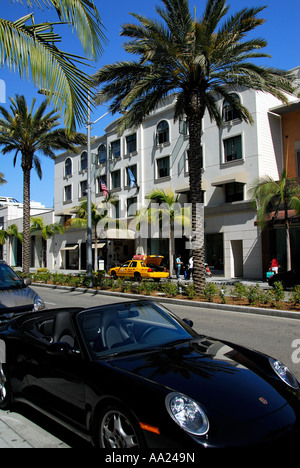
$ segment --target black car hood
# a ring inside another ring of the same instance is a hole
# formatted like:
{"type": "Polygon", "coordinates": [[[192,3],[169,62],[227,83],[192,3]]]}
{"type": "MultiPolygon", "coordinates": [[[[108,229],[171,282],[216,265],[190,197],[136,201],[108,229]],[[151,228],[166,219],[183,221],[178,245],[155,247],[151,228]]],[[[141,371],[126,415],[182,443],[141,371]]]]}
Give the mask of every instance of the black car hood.
{"type": "Polygon", "coordinates": [[[0,289],[0,314],[13,313],[21,310],[24,311],[31,311],[33,308],[34,300],[37,294],[33,290],[27,287],[20,287],[22,288],[6,289],[0,289]]]}
{"type": "Polygon", "coordinates": [[[199,402],[207,411],[211,408],[221,414],[237,421],[245,421],[258,418],[277,410],[286,404],[286,400],[265,380],[254,369],[254,365],[244,354],[225,343],[211,339],[206,338],[179,347],[156,351],[141,355],[129,356],[113,360],[112,364],[129,372],[157,383],[172,391],[180,392],[199,402]]]}

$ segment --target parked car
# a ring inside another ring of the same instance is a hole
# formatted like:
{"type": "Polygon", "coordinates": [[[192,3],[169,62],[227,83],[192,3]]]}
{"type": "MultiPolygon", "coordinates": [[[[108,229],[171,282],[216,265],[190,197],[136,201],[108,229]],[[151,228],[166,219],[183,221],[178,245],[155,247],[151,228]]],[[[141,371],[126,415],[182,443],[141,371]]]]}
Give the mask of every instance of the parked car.
{"type": "Polygon", "coordinates": [[[300,285],[300,268],[299,266],[291,270],[284,272],[280,272],[271,276],[268,279],[268,285],[274,287],[275,282],[281,282],[283,286],[284,289],[289,288],[291,288],[297,285],[300,285]]]}
{"type": "Polygon", "coordinates": [[[198,334],[191,327],[192,323],[186,319],[182,320],[154,301],[130,301],[86,309],[56,309],[22,316],[0,329],[0,340],[5,341],[6,361],[0,367],[0,409],[8,408],[11,402],[25,402],[79,433],[99,448],[174,448],[183,450],[220,447],[286,447],[299,448],[300,432],[300,398],[299,383],[289,370],[279,361],[245,347],[198,334]]]}
{"type": "Polygon", "coordinates": [[[121,277],[125,278],[126,277],[133,278],[138,281],[142,279],[152,279],[158,281],[162,278],[169,278],[169,273],[167,268],[161,265],[164,258],[163,256],[155,255],[150,255],[146,257],[142,255],[135,255],[132,260],[129,260],[122,265],[118,267],[111,268],[108,273],[108,274],[114,278],[121,277]]]}
{"type": "Polygon", "coordinates": [[[45,304],[41,297],[28,286],[30,283],[30,279],[22,280],[14,270],[4,261],[0,259],[0,325],[21,314],[31,311],[37,311],[45,308],[45,304]]]}

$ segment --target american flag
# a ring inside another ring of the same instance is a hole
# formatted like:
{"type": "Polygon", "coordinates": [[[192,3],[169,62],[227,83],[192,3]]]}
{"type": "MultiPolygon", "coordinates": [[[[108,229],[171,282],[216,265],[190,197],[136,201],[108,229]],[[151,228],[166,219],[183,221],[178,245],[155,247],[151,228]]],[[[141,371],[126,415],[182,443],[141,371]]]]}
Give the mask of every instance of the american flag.
{"type": "Polygon", "coordinates": [[[101,191],[102,191],[104,196],[106,197],[108,195],[108,191],[107,187],[105,183],[101,178],[100,181],[101,191]]]}

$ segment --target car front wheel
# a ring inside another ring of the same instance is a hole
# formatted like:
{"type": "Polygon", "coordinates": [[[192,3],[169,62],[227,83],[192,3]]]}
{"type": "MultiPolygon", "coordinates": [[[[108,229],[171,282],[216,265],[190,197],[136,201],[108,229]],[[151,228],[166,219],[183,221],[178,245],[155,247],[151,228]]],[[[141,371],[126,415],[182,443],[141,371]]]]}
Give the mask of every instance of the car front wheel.
{"type": "Polygon", "coordinates": [[[125,411],[117,406],[111,406],[106,408],[101,412],[100,417],[98,439],[100,448],[112,449],[116,448],[129,449],[136,449],[143,448],[144,445],[140,429],[137,422],[125,411]]]}
{"type": "Polygon", "coordinates": [[[0,363],[0,409],[7,409],[10,407],[11,403],[11,392],[9,379],[8,374],[6,371],[7,366],[0,363]]]}

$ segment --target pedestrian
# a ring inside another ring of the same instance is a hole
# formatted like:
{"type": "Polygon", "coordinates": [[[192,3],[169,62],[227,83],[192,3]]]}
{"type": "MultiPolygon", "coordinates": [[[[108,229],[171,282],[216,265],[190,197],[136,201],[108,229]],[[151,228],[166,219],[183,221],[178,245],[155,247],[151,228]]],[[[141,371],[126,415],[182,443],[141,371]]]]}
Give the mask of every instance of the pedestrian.
{"type": "Polygon", "coordinates": [[[189,280],[193,272],[193,258],[192,255],[189,259],[188,267],[187,278],[189,280]]]}
{"type": "Polygon", "coordinates": [[[278,261],[276,257],[274,257],[271,262],[270,270],[274,272],[274,274],[278,274],[278,272],[279,266],[278,261]]]}
{"type": "Polygon", "coordinates": [[[177,279],[180,279],[180,275],[181,265],[184,263],[181,261],[181,257],[179,254],[176,259],[176,265],[177,279]]]}

